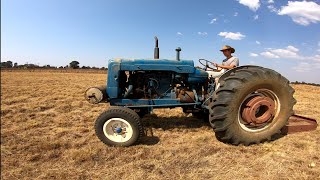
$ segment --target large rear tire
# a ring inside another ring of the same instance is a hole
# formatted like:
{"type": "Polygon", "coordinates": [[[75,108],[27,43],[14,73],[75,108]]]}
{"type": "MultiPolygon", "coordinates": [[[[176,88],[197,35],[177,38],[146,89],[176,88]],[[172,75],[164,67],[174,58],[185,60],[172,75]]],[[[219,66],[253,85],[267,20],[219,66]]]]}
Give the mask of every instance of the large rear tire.
{"type": "Polygon", "coordinates": [[[289,118],[293,113],[293,106],[296,102],[293,97],[294,89],[289,85],[289,81],[278,73],[270,69],[254,66],[245,66],[229,71],[229,74],[221,77],[219,81],[220,85],[219,89],[217,89],[209,105],[212,113],[209,116],[209,121],[215,132],[217,138],[221,141],[237,145],[242,144],[246,145],[258,143],[271,140],[274,135],[278,134],[283,126],[285,126],[289,118]]]}
{"type": "Polygon", "coordinates": [[[95,123],[95,128],[96,134],[101,141],[110,146],[129,146],[133,144],[138,142],[143,135],[143,128],[141,124],[139,115],[131,109],[123,107],[119,107],[115,106],[116,107],[111,107],[106,111],[100,115],[97,119],[95,123]]]}

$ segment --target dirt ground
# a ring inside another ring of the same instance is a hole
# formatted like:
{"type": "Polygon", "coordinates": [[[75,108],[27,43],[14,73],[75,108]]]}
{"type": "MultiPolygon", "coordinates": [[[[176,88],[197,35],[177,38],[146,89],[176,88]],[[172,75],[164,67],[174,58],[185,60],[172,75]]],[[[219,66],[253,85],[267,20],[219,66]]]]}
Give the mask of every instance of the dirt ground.
{"type": "MultiPolygon", "coordinates": [[[[320,127],[316,131],[299,133],[285,136],[275,141],[249,146],[235,146],[221,143],[216,139],[212,130],[206,123],[189,115],[185,115],[179,108],[155,110],[155,114],[146,116],[143,120],[149,135],[143,139],[141,143],[135,146],[124,148],[115,148],[104,145],[95,135],[93,126],[95,120],[104,110],[108,108],[108,104],[91,105],[84,100],[84,91],[91,86],[105,84],[106,78],[105,74],[81,73],[42,72],[13,72],[1,72],[1,179],[320,179],[320,127]]],[[[304,85],[293,85],[296,91],[295,96],[298,102],[294,108],[296,113],[317,119],[320,124],[320,87],[304,85]]]]}

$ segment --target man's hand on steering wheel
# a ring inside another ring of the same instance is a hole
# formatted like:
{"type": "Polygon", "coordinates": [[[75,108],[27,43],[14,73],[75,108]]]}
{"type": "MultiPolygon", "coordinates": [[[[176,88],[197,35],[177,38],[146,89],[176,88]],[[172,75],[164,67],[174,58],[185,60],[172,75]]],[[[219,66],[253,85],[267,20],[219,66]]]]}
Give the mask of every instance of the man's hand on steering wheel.
{"type": "Polygon", "coordinates": [[[220,66],[216,63],[212,62],[211,64],[216,67],[218,68],[220,66]]]}
{"type": "Polygon", "coordinates": [[[203,65],[204,67],[209,68],[213,70],[217,69],[214,67],[209,66],[209,64],[215,65],[214,64],[216,63],[213,63],[208,60],[203,59],[199,59],[199,63],[203,65]]]}

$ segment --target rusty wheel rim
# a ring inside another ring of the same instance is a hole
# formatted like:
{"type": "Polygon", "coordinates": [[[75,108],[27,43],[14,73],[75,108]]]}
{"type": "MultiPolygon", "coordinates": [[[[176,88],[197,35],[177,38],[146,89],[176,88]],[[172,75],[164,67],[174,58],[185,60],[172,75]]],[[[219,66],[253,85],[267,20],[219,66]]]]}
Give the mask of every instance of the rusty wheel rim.
{"type": "Polygon", "coordinates": [[[279,113],[280,109],[280,102],[278,97],[273,91],[266,89],[259,89],[246,96],[242,102],[239,109],[238,114],[238,121],[241,128],[247,131],[254,132],[261,131],[267,128],[275,122],[279,113]]]}

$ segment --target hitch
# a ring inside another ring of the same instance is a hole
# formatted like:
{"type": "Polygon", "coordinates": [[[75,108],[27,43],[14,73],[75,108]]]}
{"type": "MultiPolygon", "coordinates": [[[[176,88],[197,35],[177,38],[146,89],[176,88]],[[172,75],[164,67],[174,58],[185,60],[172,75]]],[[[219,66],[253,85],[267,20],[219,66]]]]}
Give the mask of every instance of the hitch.
{"type": "Polygon", "coordinates": [[[316,120],[311,118],[305,117],[298,115],[292,115],[289,119],[288,124],[281,129],[281,133],[284,134],[290,134],[294,133],[307,131],[311,131],[316,129],[318,125],[316,120]]]}

